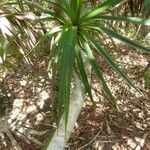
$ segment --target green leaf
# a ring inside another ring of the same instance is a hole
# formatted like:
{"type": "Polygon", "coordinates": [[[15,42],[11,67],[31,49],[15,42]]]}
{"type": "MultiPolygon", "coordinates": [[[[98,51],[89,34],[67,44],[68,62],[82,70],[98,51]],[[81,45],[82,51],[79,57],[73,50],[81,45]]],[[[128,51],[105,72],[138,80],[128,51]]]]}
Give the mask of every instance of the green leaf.
{"type": "Polygon", "coordinates": [[[73,13],[74,11],[74,16],[73,25],[77,25],[80,17],[82,5],[83,4],[83,0],[72,0],[71,2],[71,6],[73,13]]]}
{"type": "Polygon", "coordinates": [[[146,19],[137,17],[126,17],[116,16],[118,17],[114,16],[97,16],[91,19],[96,20],[109,20],[114,21],[129,22],[138,24],[150,26],[150,19],[146,19]]]}
{"type": "Polygon", "coordinates": [[[60,63],[61,61],[60,70],[60,78],[59,85],[58,102],[58,118],[59,120],[62,114],[63,108],[64,105],[65,118],[65,122],[67,126],[69,109],[70,99],[70,91],[71,83],[72,73],[74,62],[74,55],[76,39],[77,28],[72,26],[70,27],[69,27],[63,31],[58,44],[59,50],[63,51],[62,52],[62,57],[60,63]]]}
{"type": "Polygon", "coordinates": [[[94,17],[100,14],[101,13],[102,13],[106,10],[115,5],[119,3],[121,0],[106,0],[101,4],[100,4],[97,6],[93,8],[81,17],[80,22],[81,23],[94,17]]]}
{"type": "Polygon", "coordinates": [[[35,45],[25,56],[26,57],[30,55],[43,41],[44,39],[49,38],[55,34],[60,32],[62,30],[61,27],[56,27],[52,28],[50,31],[46,31],[48,32],[44,34],[39,40],[38,42],[37,40],[37,43],[35,45]]]}
{"type": "Polygon", "coordinates": [[[63,3],[63,7],[65,12],[68,16],[70,19],[72,23],[74,19],[74,12],[73,12],[71,7],[65,0],[63,3]]]}
{"type": "Polygon", "coordinates": [[[62,24],[66,24],[69,22],[62,16],[58,15],[55,13],[51,12],[51,11],[46,9],[41,6],[40,5],[40,4],[32,2],[33,1],[24,0],[26,4],[31,5],[39,10],[36,11],[39,11],[41,14],[41,12],[46,13],[52,16],[54,20],[55,20],[62,24]]]}
{"type": "Polygon", "coordinates": [[[83,59],[81,55],[81,48],[78,46],[76,46],[76,48],[75,52],[77,61],[78,67],[81,77],[82,81],[89,96],[93,104],[95,105],[94,102],[92,94],[90,85],[88,79],[85,67],[83,61],[83,59]]]}
{"type": "Polygon", "coordinates": [[[109,35],[110,36],[115,38],[131,46],[132,47],[140,50],[147,53],[150,53],[150,48],[145,47],[141,45],[136,42],[133,41],[126,37],[125,37],[118,33],[110,29],[103,26],[99,26],[99,27],[98,31],[100,28],[100,31],[102,31],[109,35]]]}
{"type": "Polygon", "coordinates": [[[114,71],[118,73],[122,78],[126,80],[128,84],[136,89],[136,87],[134,85],[127,76],[124,71],[120,68],[119,68],[118,64],[115,63],[113,59],[107,51],[102,48],[100,44],[91,37],[90,34],[86,34],[86,36],[88,40],[96,50],[101,56],[108,64],[113,70],[114,68],[114,71]]]}
{"type": "Polygon", "coordinates": [[[143,14],[141,14],[143,18],[149,17],[150,7],[150,0],[143,0],[142,8],[141,13],[143,14]]]}
{"type": "MultiPolygon", "coordinates": [[[[88,40],[84,41],[86,42],[83,42],[84,49],[86,50],[87,56],[93,68],[93,69],[97,76],[100,82],[101,82],[104,89],[104,90],[109,97],[114,107],[115,106],[116,108],[116,101],[107,85],[107,84],[103,76],[102,72],[98,66],[94,57],[91,49],[88,43],[88,40]]],[[[86,37],[85,35],[84,37],[86,37]]]]}

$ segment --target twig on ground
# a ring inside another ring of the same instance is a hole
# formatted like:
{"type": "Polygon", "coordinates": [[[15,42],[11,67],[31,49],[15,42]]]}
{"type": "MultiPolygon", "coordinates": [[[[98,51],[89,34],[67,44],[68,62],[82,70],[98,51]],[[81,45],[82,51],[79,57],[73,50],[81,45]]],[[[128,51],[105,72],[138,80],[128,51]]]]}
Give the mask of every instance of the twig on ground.
{"type": "Polygon", "coordinates": [[[94,142],[94,140],[98,137],[102,130],[103,129],[99,130],[99,131],[91,141],[77,149],[77,150],[81,150],[88,146],[89,145],[94,142]]]}
{"type": "Polygon", "coordinates": [[[6,132],[6,133],[10,140],[12,144],[16,150],[22,150],[22,149],[18,143],[15,139],[12,134],[8,129],[6,132]]]}
{"type": "Polygon", "coordinates": [[[51,127],[55,128],[59,128],[55,125],[54,125],[43,123],[39,123],[39,124],[51,127]]]}

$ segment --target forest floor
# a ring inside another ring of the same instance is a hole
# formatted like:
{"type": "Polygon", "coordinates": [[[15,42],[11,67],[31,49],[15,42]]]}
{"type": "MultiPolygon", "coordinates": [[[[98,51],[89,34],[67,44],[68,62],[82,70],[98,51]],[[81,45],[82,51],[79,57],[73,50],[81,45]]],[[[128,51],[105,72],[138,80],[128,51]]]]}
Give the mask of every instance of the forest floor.
{"type": "Polygon", "coordinates": [[[104,93],[101,87],[97,82],[95,74],[92,74],[91,82],[93,95],[94,99],[97,103],[96,108],[94,108],[88,97],[86,100],[74,132],[70,140],[68,145],[69,149],[86,150],[88,149],[99,150],[150,150],[150,88],[145,81],[144,76],[146,70],[143,69],[147,67],[149,58],[145,55],[143,55],[128,47],[124,45],[118,46],[118,51],[110,51],[119,64],[128,74],[137,88],[142,92],[140,93],[131,88],[129,88],[125,82],[108,67],[106,63],[99,58],[97,60],[104,72],[108,84],[116,98],[117,102],[118,109],[112,107],[108,99],[104,93]]]}
{"type": "MultiPolygon", "coordinates": [[[[118,109],[114,108],[108,98],[103,91],[102,88],[96,79],[95,74],[92,74],[91,81],[92,91],[94,100],[96,103],[96,107],[94,107],[87,96],[80,115],[77,122],[73,133],[69,141],[66,149],[71,150],[93,150],[143,150],[150,150],[150,86],[145,81],[145,72],[148,70],[147,66],[150,59],[148,55],[142,54],[122,44],[121,44],[116,47],[116,52],[110,44],[109,51],[118,63],[128,74],[128,75],[133,81],[135,85],[141,92],[141,94],[132,88],[131,88],[117,75],[110,68],[106,63],[95,55],[100,66],[104,72],[105,77],[111,90],[117,101],[117,105],[118,109]]],[[[31,69],[25,68],[17,69],[11,73],[8,73],[4,78],[0,80],[1,93],[4,93],[1,97],[5,102],[0,107],[0,119],[11,111],[11,116],[14,121],[16,117],[23,121],[16,121],[14,125],[15,127],[17,123],[17,129],[15,129],[9,125],[11,129],[13,137],[22,146],[23,150],[40,150],[44,149],[41,143],[45,143],[48,134],[47,131],[52,133],[56,127],[50,111],[51,109],[49,100],[55,99],[54,97],[58,89],[53,87],[53,81],[46,77],[45,72],[47,62],[42,61],[38,63],[38,67],[31,69]],[[55,93],[51,94],[52,88],[55,93]],[[48,121],[49,117],[52,119],[48,121]],[[29,69],[32,72],[28,72],[29,69]],[[6,103],[7,98],[7,105],[6,103]]],[[[4,135],[7,145],[5,148],[3,144],[4,138],[0,143],[0,149],[4,150],[6,149],[10,149],[12,141],[9,140],[12,139],[7,132],[4,135]]],[[[4,132],[2,129],[2,123],[0,123],[0,132],[4,132]]],[[[13,121],[9,124],[13,125],[13,121]]]]}

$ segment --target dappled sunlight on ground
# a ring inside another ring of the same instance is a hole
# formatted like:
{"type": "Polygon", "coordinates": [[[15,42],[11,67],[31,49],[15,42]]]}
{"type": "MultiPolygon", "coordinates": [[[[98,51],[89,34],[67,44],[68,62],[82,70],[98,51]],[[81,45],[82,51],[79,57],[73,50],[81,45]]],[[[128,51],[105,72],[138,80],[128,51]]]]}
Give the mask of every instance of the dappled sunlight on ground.
{"type": "MultiPolygon", "coordinates": [[[[4,144],[0,143],[0,149],[3,149],[11,147],[11,146],[15,148],[19,148],[19,144],[20,145],[24,147],[27,144],[31,145],[31,143],[34,143],[34,147],[32,144],[32,149],[38,149],[43,145],[43,141],[42,137],[39,141],[40,136],[44,135],[45,134],[49,131],[50,127],[45,127],[43,122],[43,126],[39,129],[38,127],[43,121],[49,113],[50,111],[50,95],[51,95],[50,91],[52,91],[51,88],[52,83],[50,79],[49,79],[45,72],[46,68],[46,64],[45,67],[41,68],[38,73],[38,70],[32,72],[32,70],[28,75],[28,69],[22,70],[18,69],[15,73],[9,74],[3,79],[0,83],[3,87],[4,88],[0,91],[3,93],[3,97],[4,101],[8,101],[8,103],[5,107],[3,115],[0,119],[1,120],[5,119],[4,122],[0,122],[0,133],[3,138],[3,140],[2,140],[4,144]],[[7,134],[7,137],[4,135],[7,134]],[[38,129],[37,131],[35,130],[38,129]]],[[[29,149],[31,150],[31,146],[29,149]]]]}
{"type": "MultiPolygon", "coordinates": [[[[149,58],[148,56],[137,52],[123,45],[120,45],[120,51],[111,49],[110,50],[111,55],[115,58],[119,65],[125,70],[140,92],[136,91],[135,89],[131,88],[115,73],[110,69],[106,63],[95,55],[100,66],[104,72],[104,76],[114,96],[116,97],[118,110],[112,106],[107,96],[104,92],[101,86],[96,79],[95,74],[92,74],[91,81],[93,98],[96,104],[95,108],[87,96],[82,111],[70,140],[68,143],[67,148],[72,150],[76,149],[80,150],[83,149],[103,150],[140,150],[141,146],[145,150],[150,149],[150,134],[149,136],[150,128],[150,90],[144,79],[145,68],[147,67],[149,58]]],[[[1,100],[0,111],[1,109],[0,120],[0,128],[1,138],[4,144],[0,143],[0,149],[2,149],[18,146],[20,145],[27,150],[39,150],[43,148],[42,145],[47,137],[47,132],[52,133],[57,127],[55,122],[56,118],[53,114],[56,110],[52,113],[50,100],[56,100],[58,90],[57,84],[54,84],[48,77],[45,72],[47,64],[42,61],[33,68],[25,68],[21,67],[12,73],[7,74],[4,78],[0,80],[0,86],[4,88],[0,90],[1,94],[0,96],[1,100]]]]}
{"type": "Polygon", "coordinates": [[[88,98],[87,98],[78,121],[78,127],[76,127],[71,139],[70,140],[68,145],[68,149],[87,150],[87,149],[100,150],[142,150],[150,150],[150,111],[150,88],[145,84],[144,75],[144,68],[147,68],[149,58],[145,55],[143,55],[123,45],[120,45],[120,52],[111,51],[112,55],[123,69],[127,72],[133,82],[140,92],[136,91],[135,89],[131,88],[115,73],[99,58],[97,58],[97,61],[103,69],[105,77],[112,92],[115,97],[116,97],[118,110],[112,107],[110,101],[109,103],[108,98],[104,93],[101,86],[98,83],[94,74],[92,76],[91,82],[93,90],[92,91],[94,100],[97,104],[95,109],[88,98]]]}

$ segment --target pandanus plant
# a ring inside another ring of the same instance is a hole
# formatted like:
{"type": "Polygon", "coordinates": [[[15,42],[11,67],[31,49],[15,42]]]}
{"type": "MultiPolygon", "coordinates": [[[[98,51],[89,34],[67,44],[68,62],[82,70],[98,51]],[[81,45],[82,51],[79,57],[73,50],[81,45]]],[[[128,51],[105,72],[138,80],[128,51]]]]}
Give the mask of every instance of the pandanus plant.
{"type": "Polygon", "coordinates": [[[56,3],[45,0],[44,2],[50,3],[56,7],[61,13],[55,12],[41,6],[37,3],[34,3],[30,1],[24,0],[27,5],[31,5],[35,7],[35,11],[44,13],[45,17],[36,20],[37,22],[50,21],[55,21],[54,27],[47,32],[44,36],[48,36],[51,43],[51,47],[49,65],[53,70],[55,65],[56,64],[60,66],[59,74],[60,74],[59,80],[58,107],[58,116],[61,116],[63,110],[65,112],[66,120],[66,124],[69,109],[70,95],[71,82],[73,70],[75,70],[84,85],[87,92],[93,103],[93,100],[91,90],[83,60],[83,52],[92,67],[98,79],[102,85],[106,93],[109,97],[111,101],[114,106],[116,105],[116,101],[108,87],[102,71],[100,67],[97,63],[93,53],[95,51],[107,62],[110,67],[122,77],[130,86],[134,86],[123,70],[118,65],[112,57],[107,51],[100,43],[97,39],[97,35],[107,34],[109,36],[117,39],[127,44],[132,47],[145,53],[150,53],[150,49],[141,45],[136,42],[131,40],[118,32],[111,26],[108,24],[107,26],[107,21],[118,21],[129,22],[144,25],[150,25],[150,19],[146,19],[134,17],[110,16],[109,9],[118,4],[121,0],[106,0],[96,6],[89,8],[88,10],[84,8],[83,0],[72,0],[68,2],[63,0],[59,3],[56,3]]]}
{"type": "MultiPolygon", "coordinates": [[[[150,53],[150,49],[141,45],[119,33],[117,30],[110,26],[108,22],[112,21],[116,21],[129,22],[138,24],[143,25],[150,25],[150,19],[146,19],[134,17],[130,17],[114,16],[110,15],[109,9],[118,4],[119,4],[120,0],[106,0],[99,4],[95,6],[86,9],[83,0],[74,0],[68,1],[62,0],[58,3],[52,2],[47,0],[43,0],[43,2],[53,5],[58,11],[51,10],[47,7],[39,5],[41,3],[35,3],[31,1],[23,0],[23,4],[34,7],[34,13],[39,12],[43,14],[43,18],[38,18],[34,21],[39,22],[49,22],[53,21],[55,22],[52,28],[46,32],[42,38],[49,38],[51,45],[49,60],[48,70],[52,69],[54,74],[56,73],[56,66],[59,66],[59,78],[58,101],[58,121],[62,115],[62,112],[64,112],[65,120],[66,127],[68,123],[68,117],[69,111],[70,102],[71,86],[73,71],[75,71],[82,82],[92,102],[95,103],[92,96],[91,89],[84,62],[84,58],[85,56],[91,66],[92,66],[93,70],[97,76],[98,81],[101,83],[105,91],[113,105],[116,106],[116,101],[111,92],[107,84],[100,66],[97,63],[93,53],[97,52],[102,59],[106,61],[108,65],[124,79],[130,86],[134,86],[129,78],[123,70],[118,65],[109,53],[105,48],[98,40],[97,36],[106,34],[110,37],[115,38],[132,47],[136,50],[140,50],[145,53],[150,53]]],[[[41,42],[39,41],[37,44],[41,42]]]]}
{"type": "Polygon", "coordinates": [[[60,124],[58,130],[54,135],[47,149],[63,149],[66,142],[69,138],[71,131],[70,131],[73,127],[72,122],[76,123],[75,122],[78,114],[75,107],[80,107],[77,105],[70,104],[70,94],[73,71],[77,72],[78,77],[82,82],[88,95],[94,104],[94,101],[92,96],[91,89],[85,65],[84,60],[85,55],[90,65],[97,76],[98,81],[101,83],[105,91],[113,105],[116,106],[116,101],[111,92],[107,84],[100,66],[97,63],[93,53],[96,51],[102,59],[106,61],[109,66],[117,73],[131,86],[138,90],[123,70],[118,65],[109,53],[105,48],[97,39],[97,35],[103,35],[107,34],[110,38],[115,38],[130,46],[136,50],[139,50],[145,53],[150,53],[150,49],[141,45],[134,41],[121,34],[108,23],[111,21],[129,22],[144,25],[150,25],[150,19],[146,19],[134,17],[130,17],[114,16],[110,15],[109,9],[118,4],[119,4],[120,0],[106,0],[96,6],[91,7],[87,9],[84,6],[83,0],[72,0],[68,2],[61,0],[60,3],[51,3],[56,7],[58,11],[52,11],[43,8],[39,5],[28,1],[24,1],[29,5],[30,4],[36,7],[38,11],[45,13],[47,17],[38,20],[41,21],[55,21],[55,25],[47,34],[50,38],[52,44],[51,48],[50,55],[49,67],[54,71],[57,64],[59,67],[59,79],[58,102],[58,120],[62,116],[62,112],[64,112],[64,120],[60,120],[60,124]],[[66,134],[62,134],[65,130],[66,134]],[[75,118],[74,120],[71,118],[75,118]]]}

